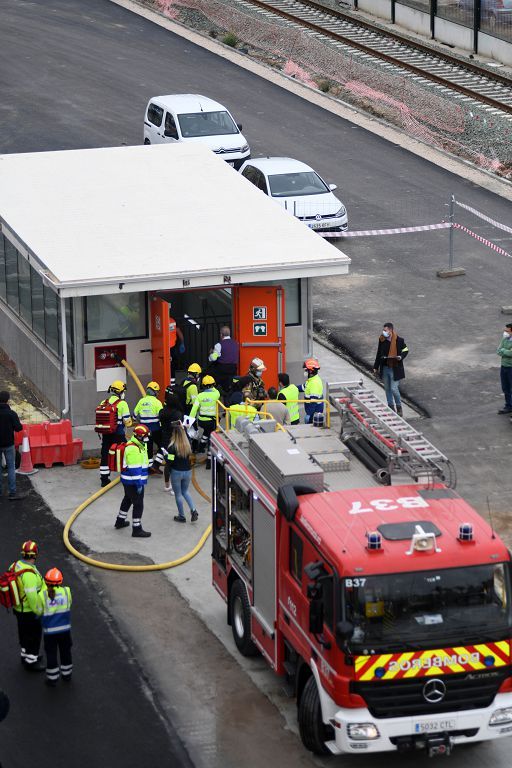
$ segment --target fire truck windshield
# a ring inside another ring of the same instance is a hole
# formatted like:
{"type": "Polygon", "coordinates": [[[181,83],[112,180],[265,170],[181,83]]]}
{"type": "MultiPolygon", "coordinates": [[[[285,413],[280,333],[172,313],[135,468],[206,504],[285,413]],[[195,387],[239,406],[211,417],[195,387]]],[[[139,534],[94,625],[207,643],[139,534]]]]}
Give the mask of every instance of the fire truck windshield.
{"type": "Polygon", "coordinates": [[[470,567],[389,574],[344,579],[344,619],[354,626],[352,634],[347,640],[351,649],[356,650],[417,648],[455,643],[474,643],[503,639],[511,634],[509,565],[501,563],[470,567]]]}

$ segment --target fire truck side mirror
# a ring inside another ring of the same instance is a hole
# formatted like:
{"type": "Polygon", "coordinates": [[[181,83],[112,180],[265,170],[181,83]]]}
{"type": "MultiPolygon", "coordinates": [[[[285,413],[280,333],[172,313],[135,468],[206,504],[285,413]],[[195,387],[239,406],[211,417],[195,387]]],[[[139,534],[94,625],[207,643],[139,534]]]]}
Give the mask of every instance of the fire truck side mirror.
{"type": "Polygon", "coordinates": [[[292,522],[299,505],[298,499],[297,497],[302,495],[316,493],[316,490],[308,486],[286,484],[279,487],[277,498],[277,506],[288,522],[292,522]]]}
{"type": "Polygon", "coordinates": [[[324,618],[323,603],[321,597],[315,597],[310,601],[309,612],[309,632],[315,635],[320,635],[323,631],[324,618]]]}

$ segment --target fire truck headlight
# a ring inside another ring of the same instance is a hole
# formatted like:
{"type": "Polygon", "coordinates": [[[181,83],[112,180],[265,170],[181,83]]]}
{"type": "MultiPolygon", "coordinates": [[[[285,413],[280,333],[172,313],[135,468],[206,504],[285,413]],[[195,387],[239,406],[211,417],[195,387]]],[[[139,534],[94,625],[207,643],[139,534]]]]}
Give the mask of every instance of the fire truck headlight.
{"type": "Polygon", "coordinates": [[[380,734],[376,726],[371,723],[353,723],[348,725],[348,735],[351,740],[371,740],[379,738],[380,734]]]}
{"type": "Polygon", "coordinates": [[[512,722],[512,707],[497,709],[492,715],[489,721],[489,726],[501,726],[512,722]]]}

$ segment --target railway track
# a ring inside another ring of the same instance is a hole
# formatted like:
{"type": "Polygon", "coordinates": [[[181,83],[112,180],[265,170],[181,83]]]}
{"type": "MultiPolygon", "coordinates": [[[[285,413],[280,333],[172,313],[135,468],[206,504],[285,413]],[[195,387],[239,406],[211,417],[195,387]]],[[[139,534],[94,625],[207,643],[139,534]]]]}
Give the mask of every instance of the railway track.
{"type": "Polygon", "coordinates": [[[317,40],[325,42],[348,54],[363,56],[367,62],[372,59],[416,80],[435,83],[442,93],[453,96],[468,104],[483,105],[489,115],[505,115],[512,122],[512,79],[498,73],[488,71],[443,52],[439,52],[418,42],[402,38],[396,34],[337,10],[330,10],[311,0],[236,0],[239,5],[261,15],[268,20],[278,17],[288,25],[306,30],[317,40]]]}

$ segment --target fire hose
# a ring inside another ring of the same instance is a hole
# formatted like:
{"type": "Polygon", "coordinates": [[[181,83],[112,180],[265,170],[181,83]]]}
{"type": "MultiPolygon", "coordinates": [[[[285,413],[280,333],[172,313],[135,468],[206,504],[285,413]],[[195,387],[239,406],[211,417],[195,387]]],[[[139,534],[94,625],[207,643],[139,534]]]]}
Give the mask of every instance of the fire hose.
{"type": "MultiPolygon", "coordinates": [[[[197,555],[204,545],[211,532],[211,523],[206,527],[195,546],[188,553],[170,561],[148,565],[132,565],[108,563],[83,554],[72,545],[69,538],[72,525],[81,513],[98,499],[117,485],[120,481],[119,477],[94,493],[77,507],[66,522],[63,533],[64,544],[70,553],[83,562],[96,567],[109,570],[131,572],[144,572],[165,570],[179,566],[187,562],[197,555]]],[[[131,375],[142,395],[145,396],[145,391],[139,379],[133,369],[126,360],[120,361],[131,375]]],[[[206,501],[211,502],[210,498],[201,488],[197,480],[195,472],[195,466],[192,466],[192,482],[195,489],[206,501]]]]}

